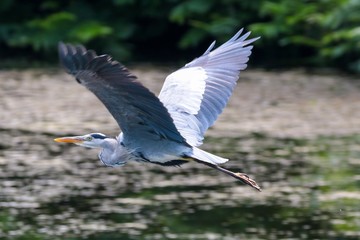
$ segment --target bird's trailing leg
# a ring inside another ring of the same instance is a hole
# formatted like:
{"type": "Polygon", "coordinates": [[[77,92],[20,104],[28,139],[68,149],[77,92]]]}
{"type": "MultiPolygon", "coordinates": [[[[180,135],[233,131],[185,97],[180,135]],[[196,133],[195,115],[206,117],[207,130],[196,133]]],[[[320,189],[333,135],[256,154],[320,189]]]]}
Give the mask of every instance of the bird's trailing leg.
{"type": "Polygon", "coordinates": [[[193,159],[197,162],[208,166],[222,172],[239,180],[245,184],[250,186],[256,189],[256,190],[261,191],[261,189],[256,182],[247,175],[248,174],[242,173],[236,173],[226,169],[214,164],[208,162],[202,161],[198,159],[193,159]]]}

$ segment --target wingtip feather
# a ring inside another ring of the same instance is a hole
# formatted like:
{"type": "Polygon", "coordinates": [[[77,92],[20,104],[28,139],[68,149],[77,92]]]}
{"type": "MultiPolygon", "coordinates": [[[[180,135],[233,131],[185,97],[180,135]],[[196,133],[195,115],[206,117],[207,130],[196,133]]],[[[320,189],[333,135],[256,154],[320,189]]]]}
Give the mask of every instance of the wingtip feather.
{"type": "Polygon", "coordinates": [[[216,43],[216,41],[213,41],[208,48],[204,53],[203,55],[205,55],[209,53],[214,47],[216,43]]]}

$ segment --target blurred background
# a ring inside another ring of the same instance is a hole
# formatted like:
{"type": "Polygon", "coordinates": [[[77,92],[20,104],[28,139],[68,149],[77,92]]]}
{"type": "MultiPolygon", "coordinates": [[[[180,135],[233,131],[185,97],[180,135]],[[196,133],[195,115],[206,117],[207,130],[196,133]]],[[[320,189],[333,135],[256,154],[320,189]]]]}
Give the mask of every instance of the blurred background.
{"type": "Polygon", "coordinates": [[[33,62],[56,62],[56,46],[59,41],[82,43],[101,52],[111,52],[114,57],[123,60],[145,61],[149,59],[161,62],[188,59],[189,52],[201,51],[215,39],[222,42],[241,27],[253,32],[253,36],[263,37],[257,44],[256,57],[252,58],[252,63],[270,67],[285,67],[292,66],[337,68],[360,73],[359,44],[360,33],[359,20],[360,3],[356,0],[310,0],[298,1],[276,0],[269,1],[263,0],[244,1],[232,0],[219,1],[213,0],[193,0],[189,1],[171,0],[160,1],[156,0],[108,0],[100,2],[78,1],[35,0],[25,4],[18,0],[3,0],[0,4],[0,37],[1,57],[7,59],[2,65],[13,59],[18,65],[20,59],[26,61],[23,65],[28,65],[28,61],[33,62]]]}
{"type": "Polygon", "coordinates": [[[28,240],[61,239],[295,239],[360,239],[360,233],[360,26],[360,1],[356,0],[250,0],[188,0],[131,0],[75,1],[36,0],[32,1],[2,0],[0,6],[0,239],[28,240]],[[217,40],[217,47],[243,27],[262,39],[255,42],[248,69],[242,72],[238,85],[227,107],[216,123],[207,133],[203,149],[232,160],[224,166],[234,171],[245,171],[264,189],[260,194],[228,177],[203,166],[188,164],[178,168],[163,167],[146,164],[130,163],[121,168],[104,168],[97,157],[97,151],[55,143],[52,139],[59,136],[101,132],[113,136],[118,135],[119,129],[112,117],[95,97],[59,67],[56,44],[60,41],[82,44],[100,54],[107,53],[128,66],[144,85],[158,93],[166,76],[205,51],[213,40],[217,40]]]}

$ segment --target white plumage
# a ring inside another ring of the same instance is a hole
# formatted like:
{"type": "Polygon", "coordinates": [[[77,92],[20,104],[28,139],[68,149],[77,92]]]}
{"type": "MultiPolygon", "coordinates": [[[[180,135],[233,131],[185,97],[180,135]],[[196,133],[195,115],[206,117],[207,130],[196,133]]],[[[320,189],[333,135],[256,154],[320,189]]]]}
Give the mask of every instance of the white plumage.
{"type": "Polygon", "coordinates": [[[166,79],[163,87],[159,95],[160,100],[168,110],[174,121],[175,125],[181,134],[191,146],[201,146],[205,131],[213,124],[226,105],[239,77],[240,71],[245,69],[251,53],[252,46],[247,46],[259,38],[245,39],[251,34],[249,32],[240,37],[242,29],[225,43],[213,50],[215,43],[214,41],[202,56],[187,64],[182,68],[169,75],[166,79]]]}

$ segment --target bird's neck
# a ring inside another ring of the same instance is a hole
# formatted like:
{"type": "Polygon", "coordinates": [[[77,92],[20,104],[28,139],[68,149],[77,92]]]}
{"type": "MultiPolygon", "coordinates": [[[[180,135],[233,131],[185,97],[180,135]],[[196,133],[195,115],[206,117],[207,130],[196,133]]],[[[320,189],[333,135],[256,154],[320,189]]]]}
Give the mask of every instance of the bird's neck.
{"type": "Polygon", "coordinates": [[[109,150],[113,152],[116,148],[118,144],[118,141],[116,139],[112,138],[105,138],[101,144],[100,143],[100,147],[104,150],[109,150]]]}
{"type": "Polygon", "coordinates": [[[122,165],[126,163],[128,159],[130,154],[125,147],[124,147],[115,139],[108,138],[104,140],[104,141],[101,145],[101,152],[99,153],[99,157],[102,163],[106,165],[107,166],[118,166],[122,165]]]}

